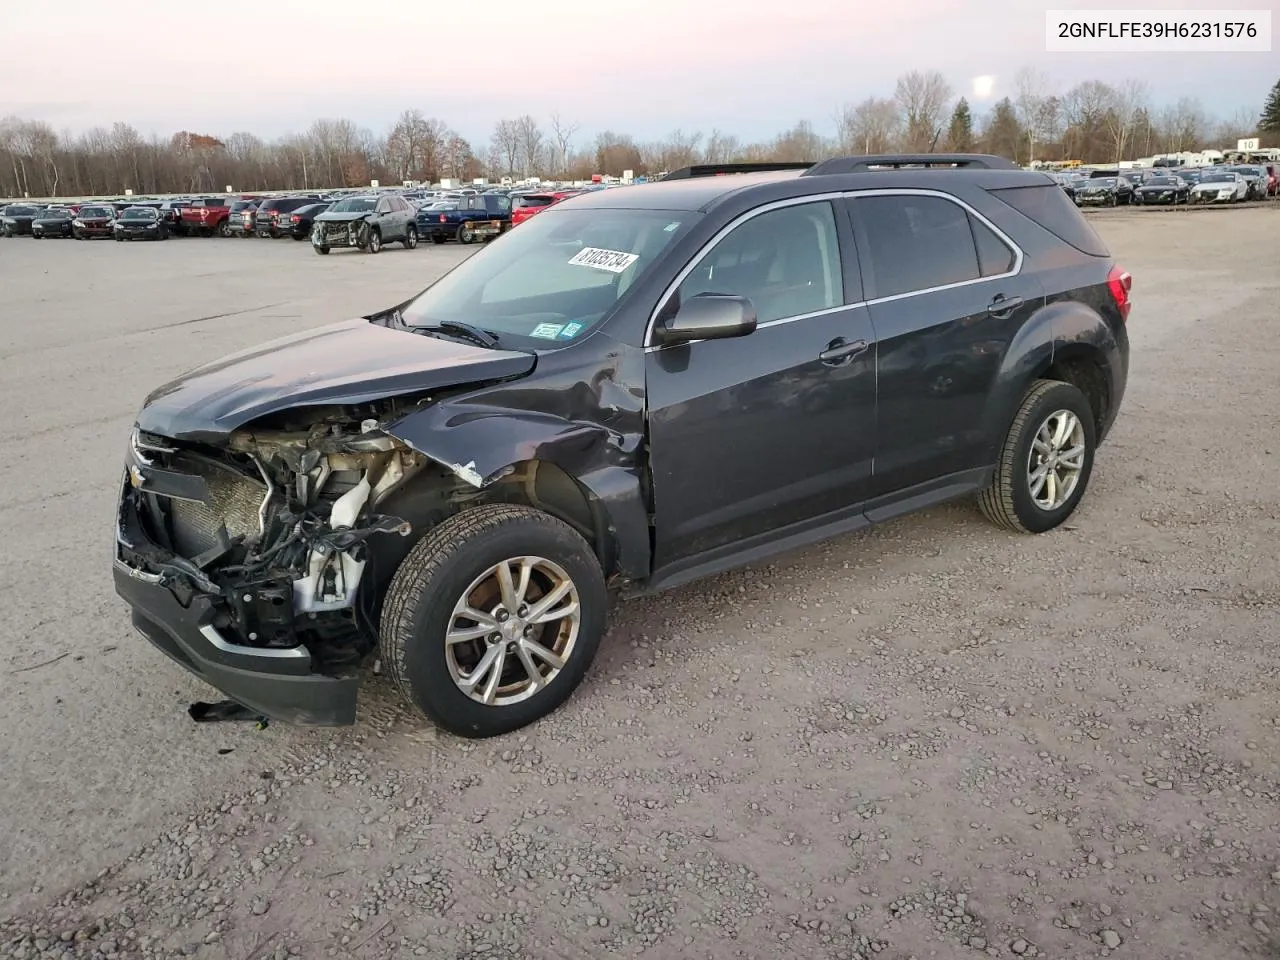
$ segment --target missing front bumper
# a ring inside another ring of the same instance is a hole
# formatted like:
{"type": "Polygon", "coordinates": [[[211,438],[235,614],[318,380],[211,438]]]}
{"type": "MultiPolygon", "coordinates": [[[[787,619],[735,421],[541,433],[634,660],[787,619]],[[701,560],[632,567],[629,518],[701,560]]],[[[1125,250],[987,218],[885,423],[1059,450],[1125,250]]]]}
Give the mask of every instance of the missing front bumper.
{"type": "Polygon", "coordinates": [[[352,724],[355,720],[359,675],[329,676],[314,673],[312,658],[304,646],[285,649],[254,648],[228,642],[214,625],[213,602],[197,594],[185,607],[159,578],[136,569],[117,557],[113,569],[116,592],[131,606],[133,625],[146,639],[180,665],[222,692],[225,696],[278,722],[331,726],[352,724]]]}

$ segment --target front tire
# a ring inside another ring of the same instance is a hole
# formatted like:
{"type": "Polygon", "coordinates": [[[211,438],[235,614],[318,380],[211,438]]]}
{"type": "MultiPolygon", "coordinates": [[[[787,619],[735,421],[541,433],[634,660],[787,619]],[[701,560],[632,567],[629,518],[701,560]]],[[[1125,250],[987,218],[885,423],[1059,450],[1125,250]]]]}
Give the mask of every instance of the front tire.
{"type": "Polygon", "coordinates": [[[1058,381],[1038,380],[1027,391],[1004,441],[990,486],[979,497],[979,506],[986,517],[997,525],[1016,532],[1043,533],[1060,525],[1074,512],[1089,483],[1096,446],[1096,430],[1093,412],[1085,395],[1074,385],[1058,381]]]}
{"type": "Polygon", "coordinates": [[[443,729],[470,739],[496,736],[527,726],[558,708],[576,690],[595,656],[606,625],[608,598],[602,570],[588,543],[563,521],[525,505],[490,504],[461,512],[430,530],[410,551],[390,581],[381,617],[382,659],[400,693],[443,729]]]}
{"type": "Polygon", "coordinates": [[[382,247],[382,238],[379,230],[375,228],[370,230],[367,239],[365,248],[367,253],[371,254],[375,254],[379,253],[382,247]]]}
{"type": "Polygon", "coordinates": [[[327,255],[330,253],[330,249],[328,246],[324,246],[312,244],[314,251],[318,254],[323,255],[327,255]]]}

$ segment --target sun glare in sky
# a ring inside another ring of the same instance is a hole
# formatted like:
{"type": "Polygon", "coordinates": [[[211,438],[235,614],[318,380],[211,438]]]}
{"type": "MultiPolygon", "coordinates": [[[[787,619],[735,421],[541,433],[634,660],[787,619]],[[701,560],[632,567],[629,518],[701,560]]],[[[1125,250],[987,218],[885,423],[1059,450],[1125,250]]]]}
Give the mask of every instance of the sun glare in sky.
{"type": "Polygon", "coordinates": [[[972,94],[975,99],[981,100],[990,98],[993,95],[996,77],[991,75],[983,75],[972,78],[972,94]]]}

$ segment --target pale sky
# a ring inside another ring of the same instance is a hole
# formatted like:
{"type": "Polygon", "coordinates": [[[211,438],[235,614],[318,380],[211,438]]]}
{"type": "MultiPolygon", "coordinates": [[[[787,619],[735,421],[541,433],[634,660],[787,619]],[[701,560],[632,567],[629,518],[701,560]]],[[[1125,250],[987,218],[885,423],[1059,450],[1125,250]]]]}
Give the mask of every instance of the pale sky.
{"type": "MultiPolygon", "coordinates": [[[[580,125],[579,142],[608,127],[644,140],[715,127],[746,140],[765,139],[804,118],[827,134],[840,104],[892,93],[896,76],[911,69],[936,69],[972,101],[973,77],[994,77],[989,103],[1011,91],[1013,76],[1028,64],[1048,72],[1062,90],[1084,79],[1148,81],[1156,104],[1196,95],[1210,112],[1224,118],[1243,108],[1257,113],[1280,72],[1278,53],[1078,54],[1045,52],[1045,9],[1112,8],[1101,0],[915,0],[862,3],[852,0],[495,0],[473,6],[490,20],[458,26],[455,19],[470,5],[430,0],[142,0],[0,0],[4,56],[0,58],[0,115],[15,114],[75,132],[120,120],[165,136],[178,129],[223,136],[243,129],[268,138],[305,129],[315,118],[343,116],[382,133],[407,106],[439,118],[479,145],[486,142],[496,119],[530,113],[544,122],[554,111],[580,125]]],[[[1276,0],[1164,2],[1158,6],[1194,9],[1268,8],[1276,0]]],[[[1157,6],[1130,0],[1126,8],[1157,6]]]]}

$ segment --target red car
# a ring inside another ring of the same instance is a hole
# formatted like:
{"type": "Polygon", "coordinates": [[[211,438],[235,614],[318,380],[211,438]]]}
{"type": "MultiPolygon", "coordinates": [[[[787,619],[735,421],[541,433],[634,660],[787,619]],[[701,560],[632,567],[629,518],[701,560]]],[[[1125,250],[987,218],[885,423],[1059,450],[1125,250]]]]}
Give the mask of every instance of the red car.
{"type": "Polygon", "coordinates": [[[570,197],[583,193],[580,189],[545,193],[530,194],[522,196],[513,197],[511,226],[516,226],[550,206],[570,197]]]}
{"type": "Polygon", "coordinates": [[[1274,164],[1264,164],[1263,166],[1268,178],[1267,197],[1276,196],[1280,189],[1280,165],[1274,164]]]}

